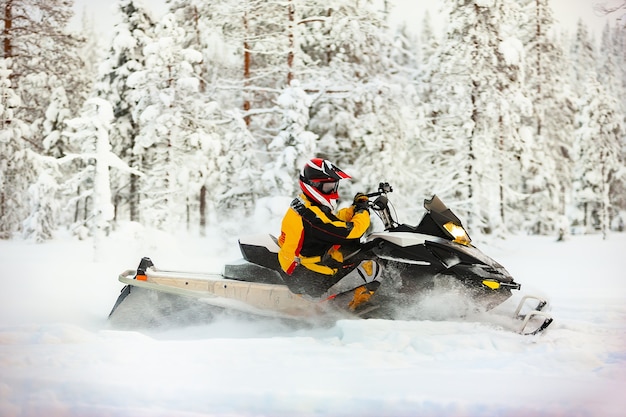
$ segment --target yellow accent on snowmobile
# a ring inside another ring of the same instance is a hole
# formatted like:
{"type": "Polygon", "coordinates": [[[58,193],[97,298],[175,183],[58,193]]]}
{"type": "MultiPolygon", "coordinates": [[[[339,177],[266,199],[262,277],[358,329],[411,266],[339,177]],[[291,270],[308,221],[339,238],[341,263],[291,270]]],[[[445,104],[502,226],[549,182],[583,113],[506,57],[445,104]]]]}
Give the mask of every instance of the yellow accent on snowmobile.
{"type": "Polygon", "coordinates": [[[482,283],[493,290],[500,288],[500,283],[496,282],[497,281],[484,280],[482,283]]]}

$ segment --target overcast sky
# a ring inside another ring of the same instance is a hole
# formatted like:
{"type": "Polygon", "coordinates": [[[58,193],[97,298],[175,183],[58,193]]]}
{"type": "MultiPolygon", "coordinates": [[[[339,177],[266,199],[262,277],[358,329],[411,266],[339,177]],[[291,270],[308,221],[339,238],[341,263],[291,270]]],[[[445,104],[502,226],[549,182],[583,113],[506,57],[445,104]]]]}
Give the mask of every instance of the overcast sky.
{"type": "MultiPolygon", "coordinates": [[[[575,30],[577,21],[581,19],[596,33],[598,41],[605,23],[610,20],[613,24],[618,17],[626,12],[616,13],[609,17],[605,16],[599,16],[594,12],[593,7],[598,2],[619,2],[623,0],[551,0],[556,19],[561,25],[569,30],[575,30]]],[[[98,32],[105,34],[109,33],[114,23],[112,7],[117,0],[75,0],[76,16],[75,24],[79,27],[83,11],[91,18],[98,32]]],[[[435,2],[422,0],[390,0],[397,5],[392,14],[392,19],[396,20],[403,19],[421,24],[424,11],[429,7],[432,19],[437,19],[438,13],[438,4],[443,4],[441,0],[435,2]]],[[[142,0],[144,4],[153,11],[155,17],[161,16],[166,10],[165,0],[142,0]]]]}

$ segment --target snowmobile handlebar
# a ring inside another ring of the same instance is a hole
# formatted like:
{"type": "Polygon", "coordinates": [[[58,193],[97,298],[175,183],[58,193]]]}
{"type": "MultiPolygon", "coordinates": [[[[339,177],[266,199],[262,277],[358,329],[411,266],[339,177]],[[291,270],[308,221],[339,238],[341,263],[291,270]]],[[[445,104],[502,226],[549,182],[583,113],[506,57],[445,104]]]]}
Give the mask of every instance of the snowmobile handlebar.
{"type": "Polygon", "coordinates": [[[366,194],[367,198],[375,197],[392,192],[393,190],[392,186],[389,183],[385,182],[381,182],[378,187],[378,191],[371,193],[366,194]]]}
{"type": "Polygon", "coordinates": [[[378,191],[371,193],[367,194],[368,198],[377,197],[374,201],[369,201],[368,203],[370,208],[376,211],[383,222],[385,226],[385,229],[389,229],[391,227],[396,223],[389,211],[389,202],[387,197],[387,193],[394,191],[392,187],[389,183],[385,182],[379,183],[378,191]]]}

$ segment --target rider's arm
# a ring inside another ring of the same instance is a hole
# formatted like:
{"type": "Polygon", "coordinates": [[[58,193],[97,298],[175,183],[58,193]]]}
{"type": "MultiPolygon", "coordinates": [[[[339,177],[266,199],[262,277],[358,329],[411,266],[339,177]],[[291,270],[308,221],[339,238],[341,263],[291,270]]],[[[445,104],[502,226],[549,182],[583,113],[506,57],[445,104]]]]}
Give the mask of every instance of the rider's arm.
{"type": "Polygon", "coordinates": [[[320,208],[316,206],[310,206],[309,210],[315,217],[304,214],[303,221],[312,223],[314,229],[317,233],[318,237],[325,241],[341,243],[340,240],[349,239],[358,239],[365,233],[370,224],[370,219],[369,212],[366,210],[354,214],[354,207],[350,207],[343,209],[336,215],[326,213],[320,208]]]}
{"type": "Polygon", "coordinates": [[[352,218],[354,214],[354,211],[355,207],[353,206],[348,206],[350,207],[346,207],[339,210],[338,211],[336,216],[341,220],[346,221],[351,221],[352,218]]]}
{"type": "MultiPolygon", "coordinates": [[[[367,230],[370,225],[370,216],[369,211],[365,210],[352,215],[349,221],[353,224],[353,228],[349,235],[348,234],[348,239],[356,238],[360,238],[367,230]]],[[[354,209],[351,206],[350,209],[354,209]]]]}

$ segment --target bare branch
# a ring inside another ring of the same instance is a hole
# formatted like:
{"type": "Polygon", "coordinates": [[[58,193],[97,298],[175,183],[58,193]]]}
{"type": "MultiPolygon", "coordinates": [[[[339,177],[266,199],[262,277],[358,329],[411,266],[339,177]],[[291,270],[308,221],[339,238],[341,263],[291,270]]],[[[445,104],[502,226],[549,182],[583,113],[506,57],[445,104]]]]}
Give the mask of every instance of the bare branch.
{"type": "Polygon", "coordinates": [[[621,0],[617,1],[607,1],[600,3],[596,3],[593,8],[595,13],[599,16],[607,15],[613,13],[622,8],[626,9],[626,0],[621,0]]]}

